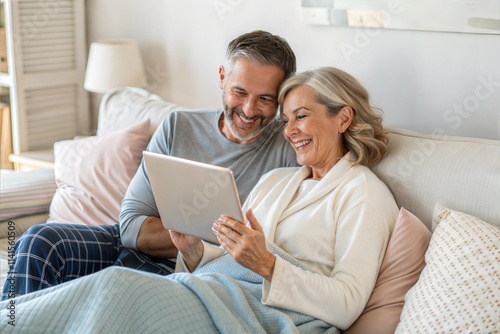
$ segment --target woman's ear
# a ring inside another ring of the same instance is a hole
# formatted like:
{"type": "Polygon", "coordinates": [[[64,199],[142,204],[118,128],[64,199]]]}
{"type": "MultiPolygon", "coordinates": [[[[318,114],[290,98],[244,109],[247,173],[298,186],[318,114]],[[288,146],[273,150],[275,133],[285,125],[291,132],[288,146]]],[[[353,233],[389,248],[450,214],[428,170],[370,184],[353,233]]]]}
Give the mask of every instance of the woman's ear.
{"type": "Polygon", "coordinates": [[[339,125],[339,131],[340,133],[344,133],[350,125],[352,123],[353,115],[353,110],[350,106],[345,106],[340,110],[339,114],[339,118],[340,122],[339,125]]]}
{"type": "Polygon", "coordinates": [[[219,86],[222,90],[223,88],[223,84],[225,76],[225,70],[223,66],[221,64],[219,67],[219,86]]]}

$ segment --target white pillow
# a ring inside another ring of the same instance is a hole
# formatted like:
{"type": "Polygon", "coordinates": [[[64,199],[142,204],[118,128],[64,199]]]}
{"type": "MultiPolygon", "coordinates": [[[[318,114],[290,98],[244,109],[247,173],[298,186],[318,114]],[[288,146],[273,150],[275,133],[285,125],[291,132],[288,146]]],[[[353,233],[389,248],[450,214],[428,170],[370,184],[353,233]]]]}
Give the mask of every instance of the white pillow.
{"type": "Polygon", "coordinates": [[[426,264],[415,286],[411,288],[405,298],[405,304],[395,333],[500,333],[500,229],[473,216],[449,209],[437,204],[434,210],[433,223],[436,227],[431,238],[430,244],[425,256],[426,264]]]}

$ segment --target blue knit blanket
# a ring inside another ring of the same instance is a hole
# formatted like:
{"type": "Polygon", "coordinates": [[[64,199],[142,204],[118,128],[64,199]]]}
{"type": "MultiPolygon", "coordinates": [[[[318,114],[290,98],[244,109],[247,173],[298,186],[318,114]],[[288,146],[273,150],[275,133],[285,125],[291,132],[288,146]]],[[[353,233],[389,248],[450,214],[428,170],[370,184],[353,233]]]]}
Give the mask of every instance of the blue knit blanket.
{"type": "Polygon", "coordinates": [[[173,333],[340,333],[337,329],[326,323],[306,315],[264,305],[260,302],[262,293],[262,278],[237,264],[230,256],[223,256],[201,268],[193,274],[179,273],[165,277],[119,267],[112,267],[91,275],[61,285],[9,300],[0,303],[0,333],[173,333]]]}

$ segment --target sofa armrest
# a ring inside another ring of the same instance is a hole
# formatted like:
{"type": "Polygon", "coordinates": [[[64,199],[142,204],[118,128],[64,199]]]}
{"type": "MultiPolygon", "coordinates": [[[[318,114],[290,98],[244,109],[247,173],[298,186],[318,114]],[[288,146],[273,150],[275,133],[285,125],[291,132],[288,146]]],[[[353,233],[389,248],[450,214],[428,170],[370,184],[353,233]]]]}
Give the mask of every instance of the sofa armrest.
{"type": "Polygon", "coordinates": [[[15,218],[11,220],[0,221],[0,239],[9,238],[7,237],[12,236],[16,239],[29,229],[30,227],[38,224],[42,224],[46,222],[49,216],[48,210],[47,212],[31,215],[19,217],[15,218]],[[9,231],[11,233],[9,236],[9,231]]]}
{"type": "Polygon", "coordinates": [[[0,173],[0,221],[11,220],[19,217],[48,212],[53,197],[56,191],[56,184],[53,168],[43,169],[0,173]]]}

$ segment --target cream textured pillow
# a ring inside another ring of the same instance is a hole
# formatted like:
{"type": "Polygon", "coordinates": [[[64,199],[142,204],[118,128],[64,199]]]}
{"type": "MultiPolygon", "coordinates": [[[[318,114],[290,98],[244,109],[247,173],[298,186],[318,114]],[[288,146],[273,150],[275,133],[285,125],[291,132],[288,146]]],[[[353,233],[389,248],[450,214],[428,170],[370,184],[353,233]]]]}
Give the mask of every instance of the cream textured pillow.
{"type": "Polygon", "coordinates": [[[426,256],[426,265],[417,283],[407,294],[400,322],[395,333],[500,333],[500,229],[473,216],[449,209],[437,204],[434,210],[433,218],[435,227],[426,256]]]}
{"type": "Polygon", "coordinates": [[[399,321],[404,304],[404,298],[409,289],[416,283],[422,270],[425,265],[424,256],[431,238],[431,234],[427,227],[415,216],[405,209],[401,208],[383,260],[374,290],[362,314],[356,321],[345,333],[354,334],[382,334],[393,333],[399,321]]]}
{"type": "Polygon", "coordinates": [[[55,175],[58,188],[50,207],[50,217],[47,222],[61,222],[94,225],[111,225],[117,223],[120,212],[121,202],[131,180],[137,170],[150,137],[149,132],[149,119],[124,129],[101,136],[88,137],[82,139],[57,142],[54,146],[55,162],[55,175]]]}

